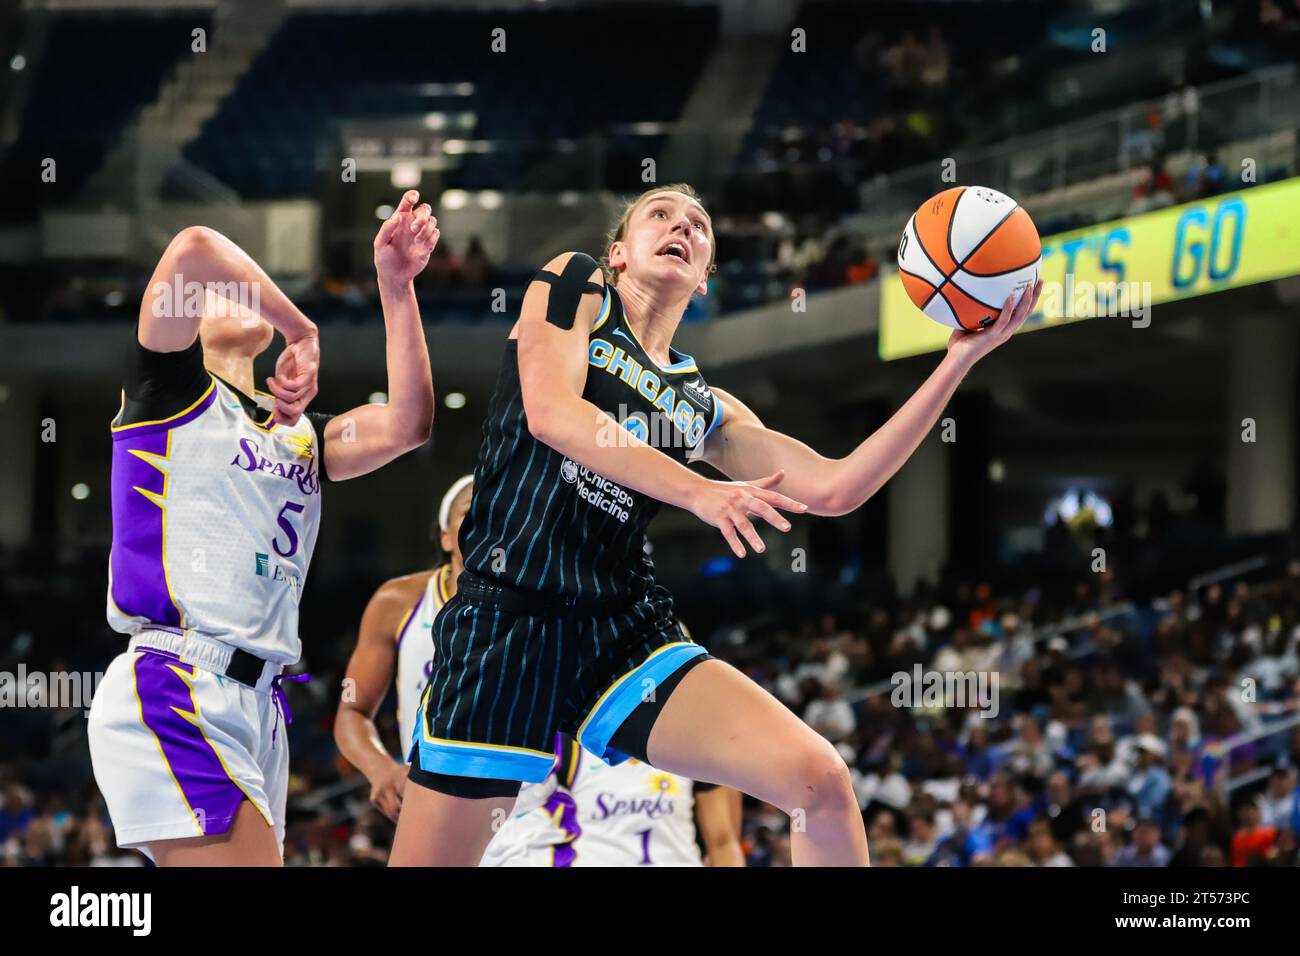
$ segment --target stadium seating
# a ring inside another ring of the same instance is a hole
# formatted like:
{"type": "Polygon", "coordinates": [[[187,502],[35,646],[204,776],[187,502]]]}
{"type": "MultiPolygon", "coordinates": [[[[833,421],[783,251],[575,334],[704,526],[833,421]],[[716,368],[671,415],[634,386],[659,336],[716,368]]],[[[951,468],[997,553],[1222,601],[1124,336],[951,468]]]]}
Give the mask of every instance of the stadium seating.
{"type": "Polygon", "coordinates": [[[29,217],[39,208],[74,198],[87,177],[97,169],[134,115],[157,95],[161,82],[178,59],[191,53],[191,30],[211,27],[210,11],[141,12],[116,10],[59,14],[50,20],[47,46],[32,67],[28,98],[22,115],[19,138],[5,157],[0,177],[6,191],[0,219],[13,222],[29,217]],[[40,183],[41,163],[47,156],[57,161],[57,180],[53,183],[40,183]]]}
{"type": "MultiPolygon", "coordinates": [[[[620,5],[614,8],[483,14],[464,11],[303,12],[290,17],[185,155],[250,198],[309,193],[319,166],[320,151],[337,149],[332,123],[345,118],[375,118],[445,110],[475,114],[474,138],[507,141],[515,147],[472,156],[449,175],[447,186],[467,188],[520,187],[538,158],[526,144],[580,137],[619,123],[674,120],[714,40],[716,12],[709,8],[620,5]],[[472,83],[469,96],[424,95],[420,84],[472,83]],[[492,30],[504,29],[505,53],[491,52],[492,30]],[[495,56],[512,58],[511,70],[496,69],[495,56]]],[[[550,183],[551,189],[583,184],[550,183]]]]}

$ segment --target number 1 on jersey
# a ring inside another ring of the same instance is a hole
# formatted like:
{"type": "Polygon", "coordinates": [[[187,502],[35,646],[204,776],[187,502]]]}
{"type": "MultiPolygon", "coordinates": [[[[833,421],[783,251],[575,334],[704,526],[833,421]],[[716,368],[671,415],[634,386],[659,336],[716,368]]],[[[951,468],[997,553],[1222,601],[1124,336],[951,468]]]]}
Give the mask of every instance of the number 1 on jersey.
{"type": "Polygon", "coordinates": [[[642,854],[641,865],[653,865],[650,856],[650,852],[649,845],[652,829],[648,828],[639,832],[641,839],[642,854]]]}

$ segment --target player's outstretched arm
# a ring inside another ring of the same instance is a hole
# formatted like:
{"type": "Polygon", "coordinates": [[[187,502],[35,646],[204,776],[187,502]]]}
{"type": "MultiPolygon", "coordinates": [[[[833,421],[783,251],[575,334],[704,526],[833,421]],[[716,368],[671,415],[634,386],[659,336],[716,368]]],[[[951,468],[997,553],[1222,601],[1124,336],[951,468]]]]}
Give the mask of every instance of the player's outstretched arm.
{"type": "MultiPolygon", "coordinates": [[[[587,373],[587,342],[601,303],[602,295],[592,292],[582,295],[575,312],[560,316],[549,313],[551,285],[534,280],[526,291],[517,328],[519,374],[528,427],[533,436],[562,454],[621,485],[688,510],[720,531],[738,557],[745,556],[742,538],[758,553],[765,549],[749,518],[756,515],[784,532],[791,526],[777,509],[803,512],[803,505],[769,488],[781,478],[777,475],[746,483],[711,481],[695,473],[633,435],[582,395],[587,373]]],[[[565,253],[548,263],[545,270],[559,276],[574,253],[565,253]]],[[[591,283],[601,280],[599,269],[589,276],[591,283]]]]}
{"type": "Polygon", "coordinates": [[[712,867],[745,867],[745,858],[740,842],[740,816],[737,807],[740,797],[739,792],[729,787],[719,786],[704,790],[697,790],[695,797],[695,813],[697,827],[706,850],[707,864],[712,867]]]}
{"type": "Polygon", "coordinates": [[[843,515],[861,506],[898,471],[932,429],[957,388],[978,359],[1008,340],[1032,313],[1041,291],[1041,282],[1017,302],[1009,298],[997,322],[980,332],[954,332],[940,365],[890,419],[843,459],[829,459],[792,437],[765,427],[755,414],[734,397],[714,387],[713,392],[721,396],[726,414],[722,423],[706,441],[701,458],[735,480],[782,470],[785,478],[775,487],[809,506],[810,512],[821,515],[843,515]]]}
{"type": "Polygon", "coordinates": [[[223,234],[203,226],[191,226],[178,233],[165,250],[152,275],[139,312],[138,341],[147,349],[157,352],[179,352],[194,344],[205,309],[215,295],[228,300],[241,300],[255,292],[260,314],[284,337],[286,344],[268,386],[275,401],[275,421],[293,425],[316,393],[319,362],[318,328],[293,304],[252,258],[223,234]],[[194,289],[204,290],[202,295],[192,295],[194,289]]]}
{"type": "Polygon", "coordinates": [[[326,425],[325,469],[329,479],[337,481],[369,473],[429,440],[435,408],[429,356],[413,283],[414,278],[425,268],[440,234],[428,203],[415,206],[420,194],[412,189],[404,194],[393,216],[384,222],[374,240],[374,258],[386,331],[387,404],[365,404],[335,417],[326,425]]]}
{"type": "Polygon", "coordinates": [[[370,801],[390,819],[397,821],[406,774],[405,766],[386,751],[375,723],[375,717],[394,679],[397,663],[396,633],[427,583],[429,572],[388,580],[375,592],[362,615],[357,644],[346,667],[334,728],[335,741],[344,757],[366,776],[371,786],[370,801]]]}

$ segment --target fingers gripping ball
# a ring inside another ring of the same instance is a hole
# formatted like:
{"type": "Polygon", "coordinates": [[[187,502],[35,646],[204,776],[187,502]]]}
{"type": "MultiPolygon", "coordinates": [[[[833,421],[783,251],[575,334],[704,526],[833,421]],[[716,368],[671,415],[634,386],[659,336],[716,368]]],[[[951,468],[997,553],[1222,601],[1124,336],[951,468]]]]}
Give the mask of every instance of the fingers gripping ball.
{"type": "Polygon", "coordinates": [[[942,191],[922,205],[907,223],[898,250],[899,275],[912,301],[932,320],[953,328],[975,330],[995,321],[1009,295],[1018,296],[1037,282],[1041,263],[1041,242],[1036,228],[1027,212],[1008,196],[986,187],[962,187],[942,191]]]}

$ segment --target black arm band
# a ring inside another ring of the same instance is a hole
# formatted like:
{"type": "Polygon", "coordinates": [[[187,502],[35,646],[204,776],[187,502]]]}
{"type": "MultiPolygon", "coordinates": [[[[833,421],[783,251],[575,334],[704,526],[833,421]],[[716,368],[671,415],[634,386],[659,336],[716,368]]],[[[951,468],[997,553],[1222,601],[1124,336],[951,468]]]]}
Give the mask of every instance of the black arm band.
{"type": "Polygon", "coordinates": [[[600,267],[592,257],[583,253],[574,253],[566,264],[561,275],[542,269],[533,277],[533,281],[542,282],[551,285],[545,320],[561,329],[568,330],[573,328],[582,295],[589,293],[604,293],[604,284],[589,281],[588,277],[600,267]]]}

